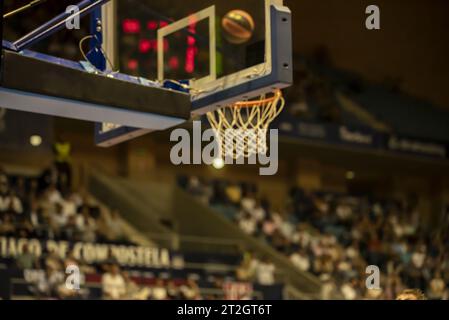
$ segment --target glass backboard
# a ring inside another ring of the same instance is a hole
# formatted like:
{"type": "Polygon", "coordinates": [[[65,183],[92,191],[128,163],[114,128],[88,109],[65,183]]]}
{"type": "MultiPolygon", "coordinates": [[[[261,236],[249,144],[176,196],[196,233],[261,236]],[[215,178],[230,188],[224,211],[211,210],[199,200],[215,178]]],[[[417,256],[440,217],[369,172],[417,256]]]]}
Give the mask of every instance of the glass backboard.
{"type": "MultiPolygon", "coordinates": [[[[252,98],[291,85],[291,33],[290,12],[283,4],[283,0],[199,0],[191,1],[179,0],[165,1],[143,0],[115,0],[106,6],[103,13],[104,21],[104,46],[119,71],[133,76],[161,82],[168,81],[188,83],[192,102],[191,111],[192,116],[204,115],[209,112],[238,101],[252,98]]],[[[136,128],[124,128],[114,125],[108,130],[104,131],[105,125],[98,124],[96,132],[100,132],[96,139],[98,145],[104,145],[103,140],[110,145],[135,137],[130,133],[141,134],[147,132],[136,128]]]]}
{"type": "Polygon", "coordinates": [[[271,72],[271,41],[270,8],[272,4],[282,5],[282,0],[197,0],[193,1],[177,0],[165,1],[143,0],[116,0],[117,21],[117,61],[122,72],[149,79],[190,80],[195,91],[200,96],[228,88],[271,72]]]}

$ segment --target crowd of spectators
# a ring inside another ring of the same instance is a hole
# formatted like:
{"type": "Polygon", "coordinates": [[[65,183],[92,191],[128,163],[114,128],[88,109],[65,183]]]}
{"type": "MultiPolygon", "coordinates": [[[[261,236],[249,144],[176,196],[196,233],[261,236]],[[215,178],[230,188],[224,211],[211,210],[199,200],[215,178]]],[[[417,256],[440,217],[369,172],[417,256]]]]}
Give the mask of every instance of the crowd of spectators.
{"type": "Polygon", "coordinates": [[[86,192],[81,190],[80,192],[72,191],[68,188],[61,188],[59,178],[58,171],[55,167],[51,167],[38,178],[8,177],[5,173],[0,173],[0,236],[14,236],[24,238],[49,239],[89,242],[126,242],[118,212],[114,210],[110,210],[106,207],[99,204],[86,192]]]}
{"type": "MultiPolygon", "coordinates": [[[[52,166],[37,177],[8,176],[4,171],[0,169],[0,237],[47,240],[63,240],[71,243],[78,242],[91,243],[95,242],[121,244],[131,244],[125,234],[119,213],[100,204],[85,191],[76,192],[68,185],[64,175],[56,166],[52,166]]],[[[68,290],[66,285],[67,275],[65,271],[71,265],[76,265],[83,274],[102,272],[104,268],[99,269],[77,260],[71,252],[64,260],[54,251],[47,252],[41,257],[36,257],[25,244],[14,261],[15,267],[25,271],[25,275],[31,277],[32,281],[31,291],[38,298],[84,298],[88,293],[84,290],[68,290]]]]}
{"type": "Polygon", "coordinates": [[[29,284],[29,289],[36,299],[89,299],[122,300],[197,300],[202,298],[199,287],[193,278],[185,280],[181,279],[176,281],[170,278],[154,277],[144,277],[141,272],[137,272],[121,268],[115,259],[111,258],[99,265],[90,265],[78,259],[71,253],[63,260],[54,252],[50,252],[41,259],[37,259],[25,247],[22,253],[16,259],[17,266],[25,271],[25,279],[29,284]],[[76,267],[79,271],[79,279],[75,280],[72,274],[65,270],[73,270],[72,267],[76,267]],[[100,287],[99,291],[93,293],[95,287],[100,287]]]}
{"type": "Polygon", "coordinates": [[[194,279],[188,279],[182,283],[180,283],[172,279],[156,278],[152,285],[150,286],[139,284],[138,279],[134,279],[125,271],[121,271],[119,267],[115,264],[111,264],[106,270],[101,279],[102,286],[103,298],[109,300],[118,300],[122,299],[133,300],[198,300],[202,298],[198,284],[194,279]]]}
{"type": "MultiPolygon", "coordinates": [[[[99,203],[85,190],[73,191],[67,177],[67,168],[62,170],[55,164],[36,177],[10,176],[0,169],[0,237],[19,239],[54,240],[58,241],[128,245],[133,245],[126,235],[119,212],[111,209],[99,203]]],[[[218,294],[205,296],[201,294],[197,278],[191,277],[172,279],[170,275],[162,276],[155,274],[153,270],[135,270],[131,268],[122,268],[112,254],[105,262],[90,264],[77,258],[72,250],[63,259],[58,252],[51,249],[38,257],[26,244],[21,249],[12,261],[7,260],[9,270],[20,270],[23,274],[24,279],[28,284],[28,292],[37,299],[99,299],[167,300],[171,299],[186,300],[222,298],[224,294],[223,284],[220,280],[212,284],[218,294]],[[73,287],[71,267],[76,267],[80,276],[80,288],[73,287]],[[96,288],[101,290],[91,290],[96,288]]]]}
{"type": "Polygon", "coordinates": [[[420,222],[421,216],[414,201],[399,201],[391,199],[376,200],[368,196],[356,196],[323,192],[309,193],[297,188],[291,190],[288,202],[282,210],[276,210],[270,206],[270,202],[259,194],[255,186],[247,183],[232,183],[224,181],[204,181],[196,177],[190,177],[182,184],[186,189],[201,201],[219,210],[236,223],[242,231],[269,244],[290,258],[292,264],[302,271],[311,273],[320,278],[323,283],[322,297],[325,299],[339,296],[345,299],[393,299],[405,289],[414,288],[422,290],[429,299],[449,299],[449,219],[432,231],[422,229],[420,222]],[[367,274],[365,268],[370,265],[377,266],[381,272],[379,289],[368,290],[366,284],[367,274]]]}
{"type": "Polygon", "coordinates": [[[249,281],[257,283],[264,286],[271,286],[276,284],[276,267],[271,260],[267,257],[260,259],[251,252],[246,252],[243,257],[242,261],[239,267],[236,271],[236,276],[239,281],[249,281]]]}

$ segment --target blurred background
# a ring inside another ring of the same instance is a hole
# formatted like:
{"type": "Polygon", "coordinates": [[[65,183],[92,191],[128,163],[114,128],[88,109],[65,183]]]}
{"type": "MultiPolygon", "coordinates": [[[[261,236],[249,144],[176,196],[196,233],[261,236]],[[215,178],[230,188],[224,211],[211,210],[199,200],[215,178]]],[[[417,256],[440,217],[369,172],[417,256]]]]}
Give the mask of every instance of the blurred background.
{"type": "MultiPolygon", "coordinates": [[[[279,170],[275,176],[258,176],[258,166],[173,166],[170,161],[170,131],[154,133],[108,149],[96,147],[93,140],[94,124],[15,111],[0,108],[0,297],[7,299],[47,298],[109,299],[393,299],[405,289],[419,289],[430,299],[449,299],[449,104],[449,44],[447,40],[449,2],[442,0],[377,0],[381,15],[381,30],[365,29],[365,9],[371,2],[355,0],[286,0],[293,14],[294,70],[295,85],[284,92],[287,102],[286,109],[272,126],[280,131],[279,170]],[[70,265],[78,265],[82,273],[81,291],[66,290],[64,269],[70,265]],[[380,290],[366,290],[367,265],[380,267],[380,290]]],[[[58,1],[57,5],[44,5],[33,10],[28,17],[14,18],[5,25],[5,39],[15,39],[63,9],[74,1],[58,1]]],[[[80,61],[78,41],[89,32],[82,28],[74,32],[65,31],[53,36],[34,50],[80,61]]],[[[130,73],[140,65],[131,49],[120,55],[120,68],[130,73]]],[[[23,4],[28,1],[5,2],[5,11],[23,4]]],[[[120,25],[129,17],[122,13],[120,25]]],[[[190,130],[191,122],[181,126],[190,130]]],[[[135,37],[150,37],[139,33],[135,37]]]]}

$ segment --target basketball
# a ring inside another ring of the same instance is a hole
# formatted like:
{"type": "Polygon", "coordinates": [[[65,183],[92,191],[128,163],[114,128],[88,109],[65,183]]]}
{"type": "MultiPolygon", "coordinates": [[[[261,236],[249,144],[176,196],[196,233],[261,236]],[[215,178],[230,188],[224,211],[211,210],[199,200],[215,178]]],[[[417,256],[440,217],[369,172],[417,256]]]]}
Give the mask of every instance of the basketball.
{"type": "Polygon", "coordinates": [[[246,12],[242,10],[232,10],[226,14],[222,20],[222,26],[225,39],[229,42],[233,44],[242,44],[250,40],[253,34],[255,26],[254,20],[251,15],[246,12]]]}

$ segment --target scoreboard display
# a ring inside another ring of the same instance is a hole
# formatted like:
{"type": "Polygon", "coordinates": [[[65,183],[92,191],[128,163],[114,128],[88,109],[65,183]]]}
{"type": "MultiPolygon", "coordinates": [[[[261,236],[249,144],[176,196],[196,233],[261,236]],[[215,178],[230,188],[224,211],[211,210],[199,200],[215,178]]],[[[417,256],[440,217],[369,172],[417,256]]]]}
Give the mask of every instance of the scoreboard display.
{"type": "Polygon", "coordinates": [[[118,33],[118,58],[120,70],[125,73],[153,80],[158,78],[158,30],[207,8],[214,7],[215,17],[215,27],[211,31],[208,19],[200,19],[193,21],[188,26],[166,36],[162,44],[164,53],[164,75],[166,79],[182,80],[191,79],[200,79],[206,77],[211,73],[210,38],[214,37],[216,73],[217,78],[234,74],[242,70],[253,67],[265,62],[265,39],[266,35],[265,18],[265,0],[231,0],[218,2],[214,0],[197,0],[189,2],[182,0],[163,1],[141,0],[117,0],[118,33]],[[233,18],[231,12],[240,12],[245,20],[241,24],[233,18]]]}

